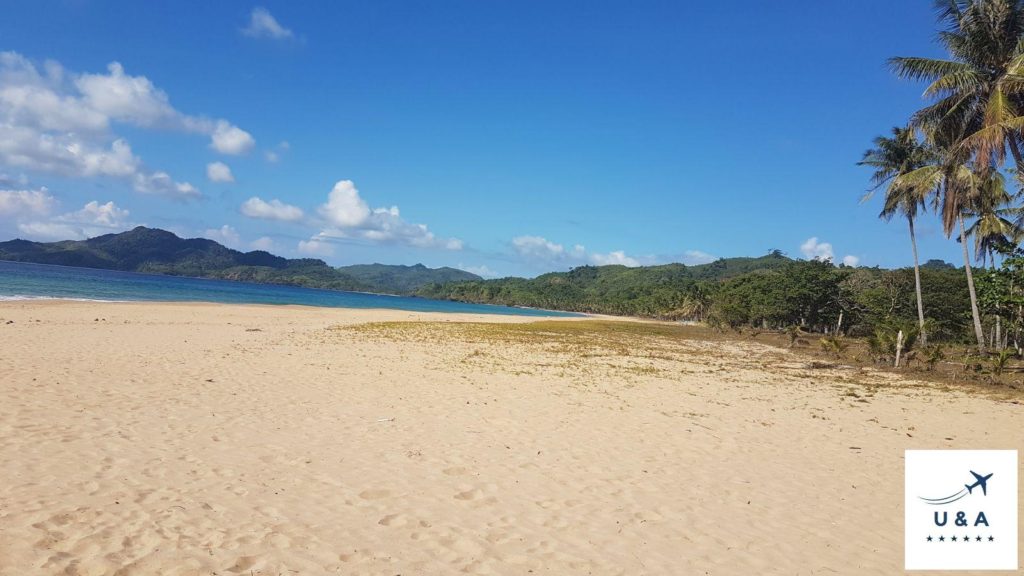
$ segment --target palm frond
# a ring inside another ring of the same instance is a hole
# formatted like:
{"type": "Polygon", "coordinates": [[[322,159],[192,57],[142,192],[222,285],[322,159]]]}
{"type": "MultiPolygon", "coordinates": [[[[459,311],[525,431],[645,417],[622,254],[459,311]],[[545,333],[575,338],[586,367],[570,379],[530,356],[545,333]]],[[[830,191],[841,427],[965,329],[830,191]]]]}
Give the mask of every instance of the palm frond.
{"type": "Polygon", "coordinates": [[[942,77],[960,73],[969,73],[973,70],[969,64],[954,61],[917,57],[895,57],[889,59],[889,66],[898,77],[906,79],[935,81],[942,77]]]}

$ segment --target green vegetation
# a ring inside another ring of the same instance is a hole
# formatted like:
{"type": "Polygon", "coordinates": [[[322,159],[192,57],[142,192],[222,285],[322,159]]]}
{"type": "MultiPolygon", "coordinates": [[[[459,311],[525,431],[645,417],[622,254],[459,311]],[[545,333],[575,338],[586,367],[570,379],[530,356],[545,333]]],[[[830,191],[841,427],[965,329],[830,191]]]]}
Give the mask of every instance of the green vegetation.
{"type": "Polygon", "coordinates": [[[423,266],[393,266],[375,265],[332,268],[320,259],[286,259],[261,251],[242,253],[207,239],[184,239],[164,230],[139,227],[123,233],[104,235],[86,240],[45,243],[16,240],[0,243],[0,260],[16,261],[172,275],[223,279],[259,283],[282,284],[324,289],[362,291],[397,294],[408,294],[427,283],[480,279],[476,275],[450,268],[430,269],[423,266]]]}
{"type": "Polygon", "coordinates": [[[690,267],[680,264],[632,268],[616,265],[596,267],[584,266],[562,273],[549,273],[530,279],[516,278],[428,285],[416,292],[424,297],[582,312],[678,319],[687,318],[704,319],[708,310],[710,292],[717,281],[755,271],[763,271],[781,268],[793,262],[780,253],[775,252],[762,258],[740,258],[726,259],[710,264],[690,267]]]}
{"type": "MultiPolygon", "coordinates": [[[[673,265],[631,268],[619,266],[583,267],[564,273],[545,274],[534,279],[513,278],[428,285],[418,292],[421,296],[473,302],[525,306],[595,313],[633,315],[660,319],[706,321],[717,326],[733,328],[782,329],[799,326],[803,332],[838,333],[866,337],[875,333],[877,327],[894,323],[917,324],[913,269],[851,268],[818,261],[797,261],[775,252],[761,258],[725,259],[711,264],[694,266],[673,265]]],[[[969,297],[964,271],[934,260],[921,267],[923,305],[930,311],[929,332],[942,341],[962,341],[970,334],[969,297]]]]}
{"type": "Polygon", "coordinates": [[[337,271],[354,278],[362,284],[373,288],[377,291],[386,287],[388,292],[398,294],[411,294],[421,287],[428,284],[472,280],[479,280],[479,276],[464,271],[448,267],[432,269],[420,264],[410,266],[375,264],[355,265],[336,268],[337,271]]]}

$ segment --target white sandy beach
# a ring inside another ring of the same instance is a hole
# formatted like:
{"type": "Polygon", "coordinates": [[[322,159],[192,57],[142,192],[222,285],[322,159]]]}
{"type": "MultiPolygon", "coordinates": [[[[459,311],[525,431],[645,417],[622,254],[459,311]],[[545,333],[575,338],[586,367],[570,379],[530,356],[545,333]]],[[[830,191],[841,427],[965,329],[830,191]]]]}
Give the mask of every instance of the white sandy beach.
{"type": "Polygon", "coordinates": [[[59,302],[6,302],[0,308],[0,574],[200,574],[204,575],[371,574],[892,574],[903,570],[903,451],[908,448],[1021,448],[1024,407],[1007,399],[907,381],[893,375],[849,369],[812,369],[801,356],[756,342],[636,341],[599,344],[500,336],[428,323],[409,328],[343,328],[365,322],[532,322],[531,318],[287,307],[59,302]]]}

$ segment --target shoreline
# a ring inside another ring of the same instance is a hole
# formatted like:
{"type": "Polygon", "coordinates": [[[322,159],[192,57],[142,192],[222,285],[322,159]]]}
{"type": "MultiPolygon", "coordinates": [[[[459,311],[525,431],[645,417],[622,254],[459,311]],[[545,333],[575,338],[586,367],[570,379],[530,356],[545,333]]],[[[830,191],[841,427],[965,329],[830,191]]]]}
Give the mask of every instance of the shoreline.
{"type": "MultiPolygon", "coordinates": [[[[0,297],[0,309],[20,304],[34,304],[41,305],[54,304],[143,305],[166,306],[189,306],[240,308],[252,307],[268,309],[322,311],[347,311],[388,314],[393,313],[432,316],[436,315],[443,319],[455,316],[478,317],[484,320],[491,318],[500,319],[514,319],[518,321],[566,320],[570,321],[591,320],[609,320],[629,322],[649,322],[656,323],[661,321],[637,317],[613,316],[579,313],[575,316],[554,316],[487,313],[407,310],[394,308],[362,308],[338,306],[319,306],[312,304],[292,304],[225,302],[208,301],[142,300],[109,300],[78,298],[50,297],[20,297],[5,300],[0,297]]],[[[548,310],[528,308],[529,310],[544,311],[548,310]]]]}
{"type": "MultiPolygon", "coordinates": [[[[518,306],[469,302],[456,300],[427,298],[414,294],[401,294],[352,290],[342,290],[318,287],[311,287],[285,283],[257,282],[224,278],[193,276],[74,266],[6,260],[0,260],[0,264],[35,266],[73,271],[77,270],[89,273],[137,276],[148,278],[161,278],[173,282],[173,280],[220,282],[257,288],[307,291],[314,293],[339,296],[350,295],[401,299],[457,306],[476,306],[495,309],[523,310],[527,312],[549,314],[555,316],[585,315],[586,313],[518,306]]],[[[271,302],[219,302],[215,300],[165,300],[145,298],[131,299],[115,299],[93,298],[85,296],[71,297],[61,295],[12,294],[0,296],[0,302],[9,301],[59,299],[100,302],[202,302],[232,304],[259,304],[278,305],[271,302]]],[[[346,308],[349,306],[334,306],[314,304],[299,304],[321,308],[346,308]]],[[[539,317],[543,314],[534,314],[539,317]]]]}

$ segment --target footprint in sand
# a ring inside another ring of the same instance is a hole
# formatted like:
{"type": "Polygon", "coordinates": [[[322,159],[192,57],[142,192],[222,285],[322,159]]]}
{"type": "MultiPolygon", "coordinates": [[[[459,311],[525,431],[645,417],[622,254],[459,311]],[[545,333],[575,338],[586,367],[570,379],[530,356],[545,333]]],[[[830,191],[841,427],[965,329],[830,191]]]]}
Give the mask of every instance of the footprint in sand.
{"type": "Polygon", "coordinates": [[[232,567],[228,568],[228,571],[236,573],[252,572],[254,567],[259,563],[259,558],[255,556],[243,556],[238,558],[236,562],[232,567]]]}
{"type": "Polygon", "coordinates": [[[477,499],[484,494],[478,489],[473,489],[464,491],[454,495],[455,499],[463,500],[467,501],[477,499]]]}
{"type": "Polygon", "coordinates": [[[363,561],[371,556],[368,552],[360,550],[354,550],[349,553],[343,553],[339,555],[339,560],[346,563],[357,562],[363,561]]]}
{"type": "Polygon", "coordinates": [[[391,527],[400,527],[405,525],[408,523],[406,519],[403,515],[399,514],[389,514],[380,519],[378,523],[380,525],[391,527]]]}
{"type": "Polygon", "coordinates": [[[457,476],[466,475],[470,472],[464,467],[449,467],[451,468],[444,469],[443,472],[445,475],[452,476],[457,476]]]}

